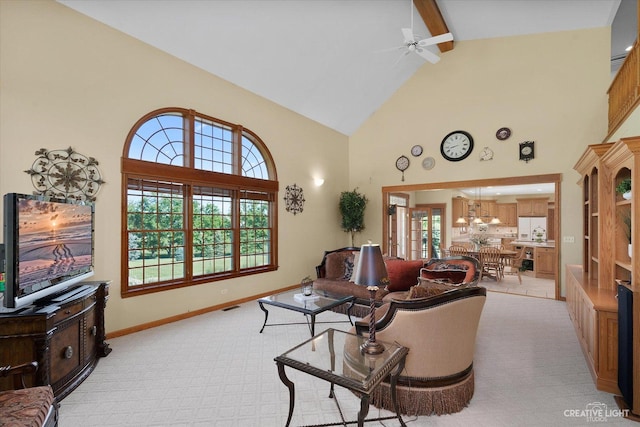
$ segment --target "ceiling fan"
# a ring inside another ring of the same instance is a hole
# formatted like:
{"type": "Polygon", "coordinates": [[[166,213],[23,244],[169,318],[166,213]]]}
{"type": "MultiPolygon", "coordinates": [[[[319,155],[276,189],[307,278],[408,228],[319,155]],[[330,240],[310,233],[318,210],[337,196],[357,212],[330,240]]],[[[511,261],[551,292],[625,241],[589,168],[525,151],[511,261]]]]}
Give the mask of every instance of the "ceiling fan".
{"type": "Polygon", "coordinates": [[[412,29],[408,28],[402,28],[402,32],[404,37],[404,44],[403,48],[407,49],[404,55],[408,55],[409,53],[414,52],[431,63],[436,64],[440,59],[440,57],[426,48],[426,47],[453,40],[453,34],[448,33],[424,39],[418,40],[417,41],[412,29]]]}
{"type": "Polygon", "coordinates": [[[417,39],[417,38],[413,31],[413,5],[411,1],[411,28],[403,28],[401,29],[404,39],[404,44],[398,49],[406,49],[404,56],[414,52],[431,63],[436,64],[440,59],[440,57],[426,48],[426,47],[453,40],[453,36],[450,32],[432,37],[423,39],[417,39]]]}

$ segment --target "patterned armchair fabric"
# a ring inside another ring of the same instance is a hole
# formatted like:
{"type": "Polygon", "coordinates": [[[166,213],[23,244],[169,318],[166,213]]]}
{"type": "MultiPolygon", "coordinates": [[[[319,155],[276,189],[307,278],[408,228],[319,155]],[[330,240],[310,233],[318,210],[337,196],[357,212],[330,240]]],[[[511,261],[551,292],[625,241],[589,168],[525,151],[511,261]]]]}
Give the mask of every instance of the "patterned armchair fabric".
{"type": "MultiPolygon", "coordinates": [[[[0,427],[54,427],[58,425],[58,406],[50,385],[13,390],[0,391],[0,427]]],[[[0,376],[14,376],[14,386],[23,388],[25,383],[24,379],[25,375],[34,373],[37,369],[37,363],[34,362],[13,367],[9,366],[0,367],[0,376]]]]}

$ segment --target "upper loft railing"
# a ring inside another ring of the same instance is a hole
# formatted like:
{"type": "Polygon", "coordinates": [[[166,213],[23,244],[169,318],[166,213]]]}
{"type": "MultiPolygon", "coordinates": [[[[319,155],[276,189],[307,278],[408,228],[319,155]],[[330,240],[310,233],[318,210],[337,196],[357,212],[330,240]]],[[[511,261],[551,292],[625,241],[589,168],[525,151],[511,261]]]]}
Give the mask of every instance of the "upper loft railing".
{"type": "MultiPolygon", "coordinates": [[[[635,109],[640,103],[640,51],[639,42],[640,28],[639,26],[635,43],[626,58],[610,86],[608,92],[609,103],[608,116],[608,132],[607,139],[612,135],[635,109]]],[[[637,13],[640,21],[640,0],[637,0],[637,13]]]]}

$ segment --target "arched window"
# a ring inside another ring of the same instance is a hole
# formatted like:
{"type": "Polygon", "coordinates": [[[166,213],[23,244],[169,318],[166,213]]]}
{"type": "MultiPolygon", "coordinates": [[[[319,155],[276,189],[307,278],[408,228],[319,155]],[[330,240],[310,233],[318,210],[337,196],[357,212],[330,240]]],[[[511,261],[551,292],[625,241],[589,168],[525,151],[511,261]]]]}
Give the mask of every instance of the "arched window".
{"type": "Polygon", "coordinates": [[[276,220],[278,183],[273,161],[267,148],[257,135],[239,125],[234,125],[187,109],[169,108],[152,112],[144,116],[133,126],[126,140],[122,161],[123,189],[122,296],[129,296],[277,269],[277,233],[276,220]]]}

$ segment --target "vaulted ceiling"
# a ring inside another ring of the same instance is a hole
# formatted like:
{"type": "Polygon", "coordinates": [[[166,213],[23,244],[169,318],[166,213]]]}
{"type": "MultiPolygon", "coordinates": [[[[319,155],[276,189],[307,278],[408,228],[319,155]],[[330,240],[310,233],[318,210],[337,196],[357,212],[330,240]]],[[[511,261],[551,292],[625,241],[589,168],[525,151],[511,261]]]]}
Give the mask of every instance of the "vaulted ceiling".
{"type": "Polygon", "coordinates": [[[447,60],[447,52],[459,41],[558,31],[611,26],[622,0],[437,0],[405,0],[132,0],[122,1],[100,0],[57,0],[62,4],[298,113],[347,135],[351,134],[421,67],[435,67],[447,60]],[[410,27],[413,20],[414,33],[424,38],[432,34],[421,18],[422,13],[434,35],[449,30],[455,41],[441,47],[443,52],[434,47],[429,49],[442,57],[440,63],[432,64],[412,53],[407,55],[399,48],[403,43],[401,28],[410,27]],[[443,21],[436,16],[439,7],[443,21]]]}

